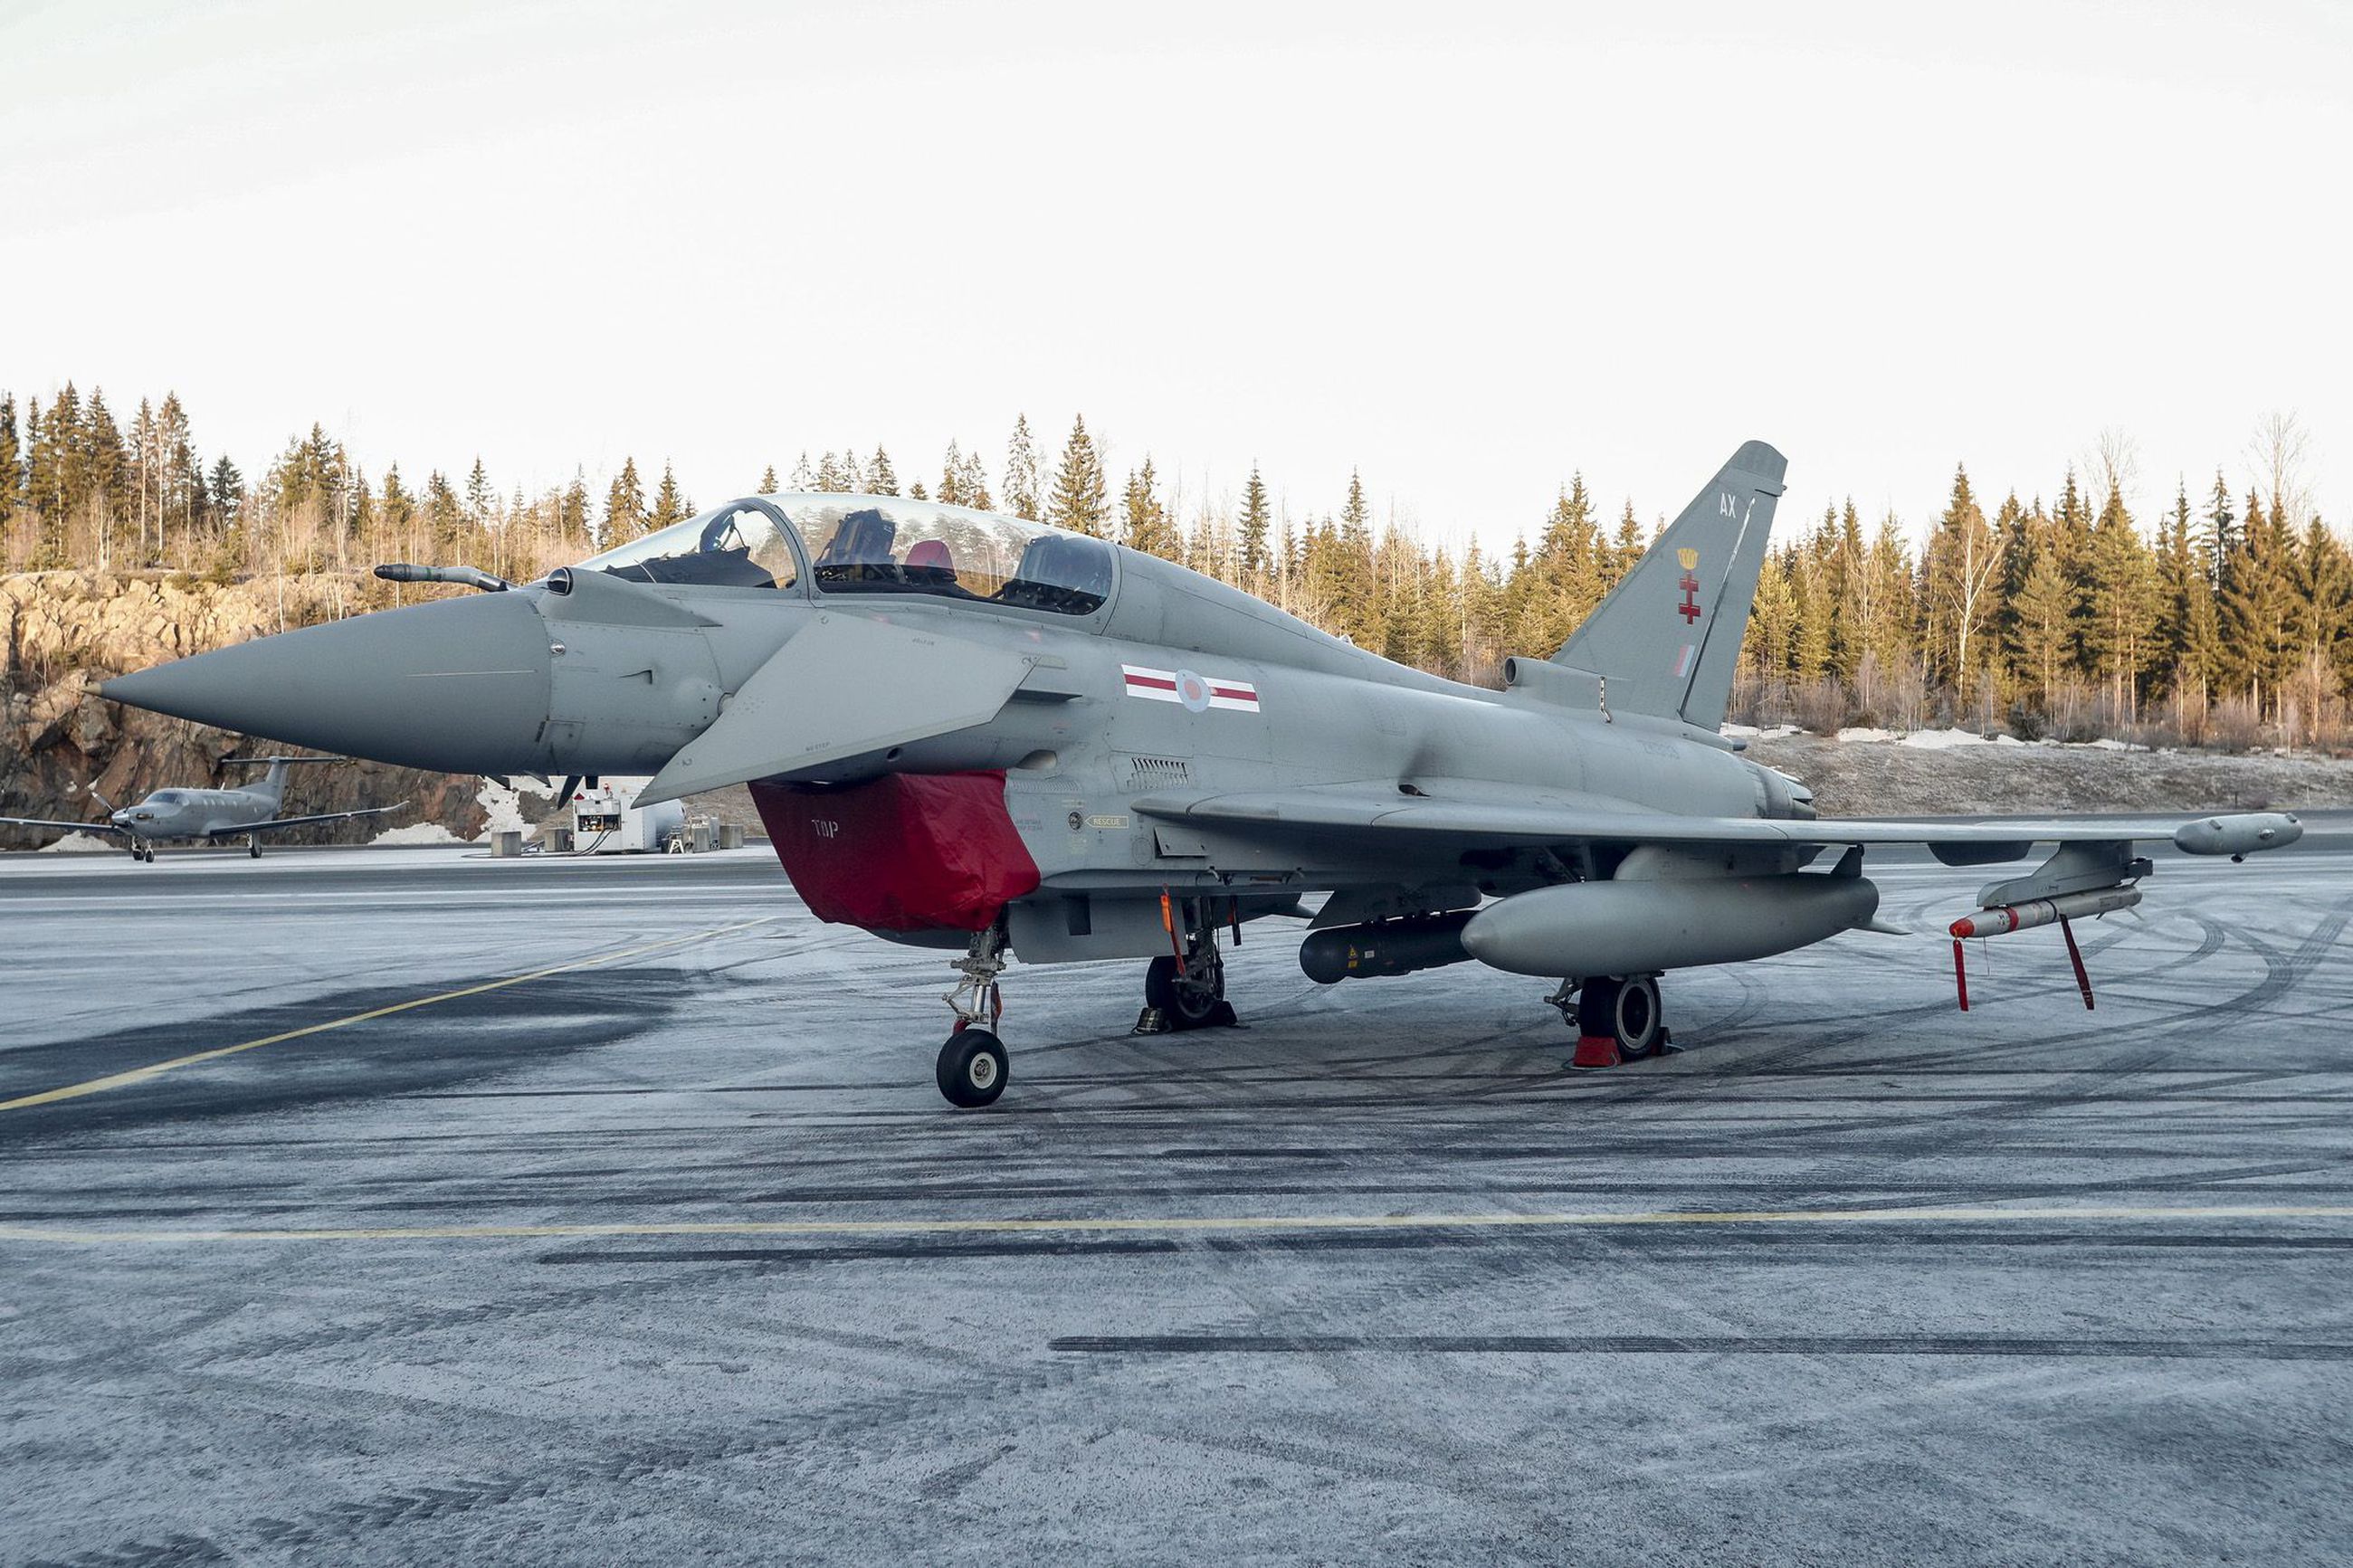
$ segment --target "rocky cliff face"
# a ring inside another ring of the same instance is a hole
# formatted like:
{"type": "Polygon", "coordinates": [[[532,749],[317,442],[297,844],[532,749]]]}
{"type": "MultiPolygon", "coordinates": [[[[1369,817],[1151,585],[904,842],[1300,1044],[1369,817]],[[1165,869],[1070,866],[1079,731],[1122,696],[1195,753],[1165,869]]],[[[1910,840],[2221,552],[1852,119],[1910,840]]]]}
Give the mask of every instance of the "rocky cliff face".
{"type": "MultiPolygon", "coordinates": [[[[103,815],[90,789],[120,805],[162,786],[226,786],[250,776],[249,770],[221,768],[222,758],[293,750],[261,737],[234,735],[104,701],[95,694],[98,683],[113,674],[395,603],[393,586],[354,574],[321,574],[273,582],[214,584],[174,575],[56,572],[0,576],[0,815],[76,820],[103,815]]],[[[475,779],[353,763],[300,770],[286,797],[290,815],[341,811],[407,800],[411,809],[392,818],[291,830],[275,837],[282,842],[351,842],[399,824],[437,823],[461,837],[474,837],[485,826],[475,779]]],[[[0,848],[26,848],[55,837],[42,831],[0,827],[0,848]]]]}

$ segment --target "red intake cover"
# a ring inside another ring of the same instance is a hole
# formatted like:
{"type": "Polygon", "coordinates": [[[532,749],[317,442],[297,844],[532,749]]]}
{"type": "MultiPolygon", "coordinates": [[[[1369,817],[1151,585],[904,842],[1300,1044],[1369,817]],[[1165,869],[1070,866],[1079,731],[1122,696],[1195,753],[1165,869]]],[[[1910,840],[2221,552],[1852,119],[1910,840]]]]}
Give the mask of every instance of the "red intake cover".
{"type": "Polygon", "coordinates": [[[1005,807],[1005,773],[993,771],[939,775],[890,775],[841,789],[812,790],[754,784],[750,792],[790,879],[813,913],[825,921],[888,931],[986,930],[1005,904],[1037,889],[1041,876],[1005,807]]]}

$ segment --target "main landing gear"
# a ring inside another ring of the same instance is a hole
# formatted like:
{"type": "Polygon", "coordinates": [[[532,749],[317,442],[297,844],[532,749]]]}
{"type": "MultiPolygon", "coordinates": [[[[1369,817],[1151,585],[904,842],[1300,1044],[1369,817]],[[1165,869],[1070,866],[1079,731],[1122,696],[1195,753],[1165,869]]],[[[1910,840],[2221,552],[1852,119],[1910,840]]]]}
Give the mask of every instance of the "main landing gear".
{"type": "Polygon", "coordinates": [[[944,998],[956,1017],[955,1027],[938,1053],[935,1079],[944,1097],[960,1108],[977,1108],[992,1104],[1001,1094],[1009,1077],[1009,1057],[995,1030],[1003,1009],[997,977],[1005,967],[1006,937],[1001,921],[972,937],[965,956],[954,963],[961,978],[944,998]]]}
{"type": "Polygon", "coordinates": [[[261,853],[258,834],[252,834],[248,836],[247,841],[248,849],[249,858],[259,858],[261,853]]]}
{"type": "Polygon", "coordinates": [[[1134,1033],[1152,1034],[1236,1026],[1239,1018],[1225,996],[1225,970],[1208,900],[1171,900],[1163,895],[1164,924],[1170,933],[1172,952],[1152,959],[1145,974],[1145,1003],[1134,1033]]]}
{"type": "Polygon", "coordinates": [[[1579,984],[1567,980],[1549,1000],[1579,1033],[1572,1066],[1580,1069],[1609,1068],[1665,1051],[1671,1045],[1671,1034],[1663,1024],[1659,988],[1653,975],[1590,978],[1579,984]]]}

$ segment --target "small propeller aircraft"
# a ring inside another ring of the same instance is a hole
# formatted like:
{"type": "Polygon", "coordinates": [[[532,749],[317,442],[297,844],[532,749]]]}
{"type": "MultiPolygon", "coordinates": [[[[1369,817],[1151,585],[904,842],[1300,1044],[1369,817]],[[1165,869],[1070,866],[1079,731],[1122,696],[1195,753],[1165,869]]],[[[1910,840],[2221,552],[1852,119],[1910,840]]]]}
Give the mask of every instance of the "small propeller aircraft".
{"type": "Polygon", "coordinates": [[[259,835],[287,828],[383,815],[402,809],[407,804],[353,811],[289,817],[279,816],[290,766],[333,762],[337,757],[225,758],[222,766],[264,766],[269,771],[254,784],[235,788],[168,788],[156,791],[132,806],[117,809],[93,788],[89,792],[110,815],[100,821],[79,822],[0,816],[0,824],[125,837],[132,858],[153,863],[156,842],[197,841],[219,843],[244,837],[250,857],[260,856],[259,835]]]}
{"type": "Polygon", "coordinates": [[[1559,982],[1549,1000],[1578,1034],[1577,1065],[1607,1068],[1665,1047],[1660,973],[1788,952],[1875,922],[1878,891],[1861,871],[1870,847],[1921,844],[1949,867],[2016,860],[2052,844],[2039,868],[1981,889],[1968,935],[2128,908],[2151,868],[2135,842],[2168,836],[2189,852],[2238,856],[2294,842],[2301,826],[2275,813],[2160,825],[1823,821],[1801,783],[1746,759],[1720,728],[1787,464],[1769,445],[1737,451],[1557,653],[1506,660],[1500,691],[1447,680],[1388,661],[1206,576],[1097,539],[923,500],[839,494],[750,496],[521,586],[470,567],[389,564],[378,575],[488,590],[263,638],[107,681],[104,696],[185,718],[415,767],[488,773],[653,773],[640,804],[747,783],[791,881],[817,917],[954,952],[953,1030],[935,1059],[939,1089],[960,1107],[994,1102],[1010,1069],[998,1028],[1006,963],[1145,958],[1144,1029],[1229,1023],[1224,951],[1253,919],[1302,912],[1302,895],[1325,893],[1299,960],[1317,981],[1397,975],[1467,960],[1559,982]]]}

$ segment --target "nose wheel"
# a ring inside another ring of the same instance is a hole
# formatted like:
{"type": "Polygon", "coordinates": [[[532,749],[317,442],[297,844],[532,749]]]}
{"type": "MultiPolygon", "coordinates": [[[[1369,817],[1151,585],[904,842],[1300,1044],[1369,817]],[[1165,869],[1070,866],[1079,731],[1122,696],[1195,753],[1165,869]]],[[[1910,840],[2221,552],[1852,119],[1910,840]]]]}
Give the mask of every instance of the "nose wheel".
{"type": "Polygon", "coordinates": [[[957,1108],[978,1108],[989,1105],[1000,1096],[1009,1077],[1009,1056],[993,1030],[975,1026],[957,1028],[942,1047],[936,1063],[936,1079],[941,1094],[957,1108]]]}
{"type": "Polygon", "coordinates": [[[1006,938],[1002,921],[973,935],[965,956],[953,963],[960,979],[944,998],[955,1016],[955,1027],[939,1052],[934,1076],[941,1093],[950,1103],[967,1110],[988,1106],[1000,1097],[1009,1078],[1009,1055],[996,1032],[1003,1004],[997,980],[1005,966],[1006,938]]]}

